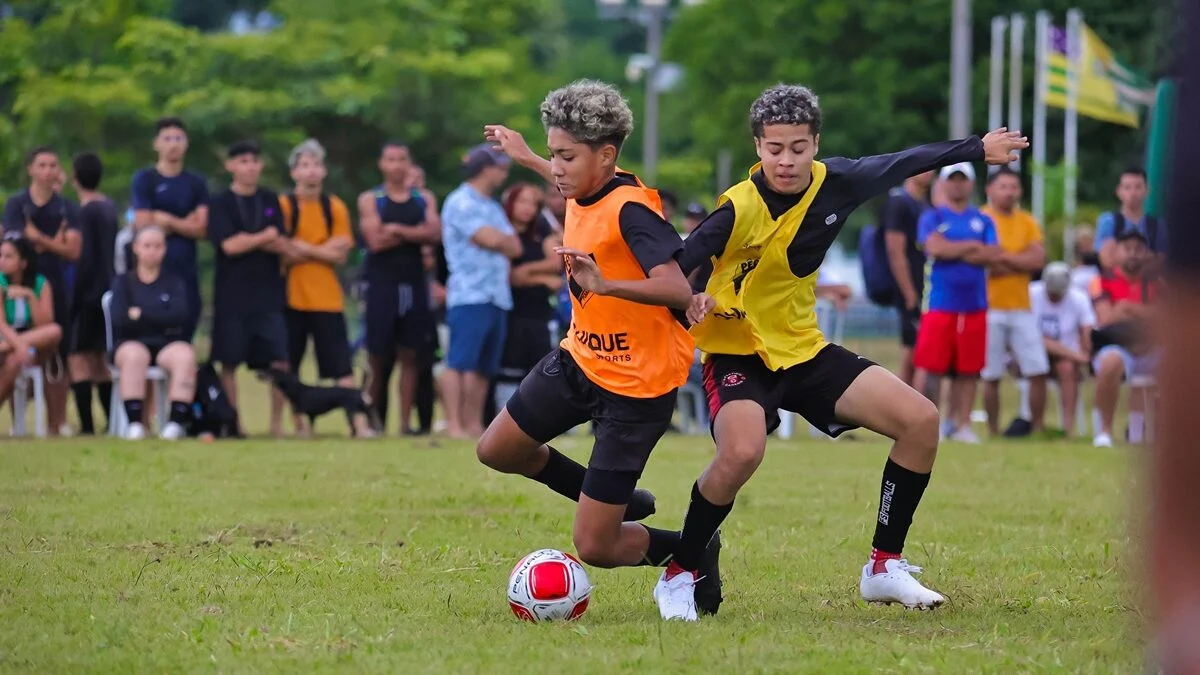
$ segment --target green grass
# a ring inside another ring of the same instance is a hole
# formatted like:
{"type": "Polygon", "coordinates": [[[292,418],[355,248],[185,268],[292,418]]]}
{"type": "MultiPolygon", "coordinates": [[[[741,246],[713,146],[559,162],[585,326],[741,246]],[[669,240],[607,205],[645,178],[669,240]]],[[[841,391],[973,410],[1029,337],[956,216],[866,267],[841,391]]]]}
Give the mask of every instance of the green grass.
{"type": "MultiPolygon", "coordinates": [[[[1128,536],[1128,501],[1135,488],[1126,449],[1096,451],[1084,444],[993,443],[979,448],[945,446],[910,537],[908,558],[927,569],[924,581],[952,598],[948,606],[932,614],[866,606],[858,599],[856,582],[870,542],[885,444],[878,442],[773,441],[765,464],[741,496],[725,531],[726,601],[718,618],[695,625],[662,624],[650,596],[655,569],[589,570],[595,589],[590,611],[576,624],[527,625],[516,621],[505,606],[505,578],[518,557],[538,547],[571,548],[571,505],[530,481],[490,473],[476,463],[469,445],[391,440],[356,443],[326,440],[164,444],[82,439],[0,445],[0,670],[8,672],[276,672],[507,673],[562,671],[585,673],[1132,672],[1138,666],[1140,617],[1135,609],[1136,542],[1128,536]]],[[[658,527],[678,527],[691,483],[712,452],[706,438],[677,436],[667,439],[653,457],[643,484],[659,494],[658,527]]],[[[585,436],[560,443],[571,455],[586,456],[585,436]]]]}

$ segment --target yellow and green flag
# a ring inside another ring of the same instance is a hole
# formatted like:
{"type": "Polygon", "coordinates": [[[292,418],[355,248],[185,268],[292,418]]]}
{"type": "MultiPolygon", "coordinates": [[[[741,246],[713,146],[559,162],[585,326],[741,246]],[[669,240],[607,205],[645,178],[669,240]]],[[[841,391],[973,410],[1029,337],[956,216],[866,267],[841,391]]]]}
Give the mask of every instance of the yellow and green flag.
{"type": "MultiPolygon", "coordinates": [[[[1080,115],[1130,127],[1139,127],[1141,109],[1152,103],[1154,98],[1153,84],[1142,74],[1128,67],[1116,58],[1112,51],[1087,25],[1081,27],[1079,46],[1081,50],[1076,109],[1080,115]]],[[[1066,31],[1057,27],[1051,27],[1046,64],[1047,69],[1045,103],[1049,106],[1064,109],[1068,108],[1068,41],[1066,31]]]]}

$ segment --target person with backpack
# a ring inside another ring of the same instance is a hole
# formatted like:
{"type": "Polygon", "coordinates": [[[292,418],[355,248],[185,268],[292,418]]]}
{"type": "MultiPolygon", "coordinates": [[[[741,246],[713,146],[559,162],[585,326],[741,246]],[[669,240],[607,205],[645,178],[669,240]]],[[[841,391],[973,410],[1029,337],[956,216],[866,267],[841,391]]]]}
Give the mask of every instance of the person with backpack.
{"type": "Polygon", "coordinates": [[[898,375],[905,383],[911,385],[914,375],[912,355],[916,343],[921,314],[926,260],[924,252],[918,244],[918,220],[929,207],[928,199],[933,172],[928,171],[906,179],[902,186],[891,190],[885,204],[881,226],[888,266],[895,289],[892,300],[900,321],[900,337],[902,348],[902,362],[898,375]]]}
{"type": "MultiPolygon", "coordinates": [[[[325,163],[326,151],[316,139],[309,139],[292,149],[288,161],[295,188],[293,192],[282,195],[279,199],[287,245],[284,260],[287,270],[287,301],[286,316],[289,364],[293,372],[298,372],[311,337],[320,379],[336,381],[339,386],[354,387],[347,328],[344,315],[344,293],[335,268],[345,263],[353,242],[348,208],[340,198],[323,192],[323,182],[327,174],[325,163]]],[[[350,420],[358,437],[372,435],[361,417],[350,420]]],[[[294,427],[299,436],[310,433],[303,416],[293,414],[294,427]]]]}
{"type": "Polygon", "coordinates": [[[1102,270],[1111,270],[1118,264],[1117,244],[1128,230],[1139,232],[1147,243],[1149,250],[1159,259],[1165,254],[1167,241],[1165,224],[1156,217],[1145,212],[1145,204],[1148,194],[1148,180],[1144,169],[1132,167],[1123,171],[1119,177],[1115,193],[1120,204],[1119,209],[1101,214],[1096,223],[1095,247],[1098,252],[1102,270]]]}
{"type": "Polygon", "coordinates": [[[386,425],[386,389],[396,362],[401,364],[399,388],[400,406],[400,433],[407,436],[417,388],[420,355],[429,348],[429,340],[437,334],[429,330],[434,320],[429,301],[429,290],[423,262],[422,245],[439,243],[442,236],[436,206],[409,182],[413,164],[408,146],[396,141],[387,141],[382,148],[378,166],[385,180],[381,185],[360,195],[357,203],[361,228],[368,250],[364,274],[366,301],[366,344],[371,375],[367,392],[382,433],[386,425]]]}

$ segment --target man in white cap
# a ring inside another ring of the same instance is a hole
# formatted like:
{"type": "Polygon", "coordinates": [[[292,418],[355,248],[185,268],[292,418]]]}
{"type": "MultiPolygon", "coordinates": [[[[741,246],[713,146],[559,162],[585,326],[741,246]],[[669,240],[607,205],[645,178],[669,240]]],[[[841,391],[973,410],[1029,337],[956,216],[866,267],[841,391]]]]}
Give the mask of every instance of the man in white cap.
{"type": "MultiPolygon", "coordinates": [[[[1029,293],[1033,315],[1039,328],[1050,364],[1050,374],[1058,383],[1062,399],[1062,425],[1067,434],[1071,435],[1075,427],[1077,405],[1080,388],[1079,384],[1091,359],[1091,332],[1096,324],[1096,317],[1090,300],[1084,292],[1072,286],[1070,265],[1057,260],[1046,266],[1041,281],[1030,284],[1029,293]]],[[[1043,419],[1042,411],[1033,410],[1031,416],[1036,419],[1043,419]]],[[[1041,404],[1044,409],[1045,397],[1041,397],[1041,404]]]]}

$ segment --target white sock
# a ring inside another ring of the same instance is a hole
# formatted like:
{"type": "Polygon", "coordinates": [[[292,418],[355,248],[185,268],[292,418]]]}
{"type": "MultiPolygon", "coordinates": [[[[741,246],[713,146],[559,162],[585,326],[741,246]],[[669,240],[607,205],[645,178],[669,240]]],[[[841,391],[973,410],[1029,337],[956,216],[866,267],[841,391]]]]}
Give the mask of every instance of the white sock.
{"type": "Polygon", "coordinates": [[[1109,433],[1111,430],[1105,430],[1103,427],[1101,414],[1098,408],[1092,408],[1092,425],[1095,435],[1099,435],[1103,433],[1109,433]]]}
{"type": "Polygon", "coordinates": [[[1132,444],[1142,444],[1144,437],[1144,414],[1141,412],[1130,412],[1128,420],[1129,426],[1129,442],[1132,444]]]}
{"type": "Polygon", "coordinates": [[[1028,421],[1032,420],[1032,416],[1029,393],[1030,387],[1029,379],[1019,379],[1017,385],[1019,396],[1019,414],[1020,418],[1028,421]]]}

